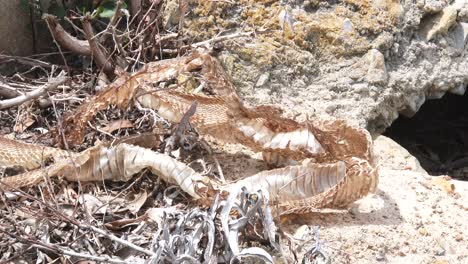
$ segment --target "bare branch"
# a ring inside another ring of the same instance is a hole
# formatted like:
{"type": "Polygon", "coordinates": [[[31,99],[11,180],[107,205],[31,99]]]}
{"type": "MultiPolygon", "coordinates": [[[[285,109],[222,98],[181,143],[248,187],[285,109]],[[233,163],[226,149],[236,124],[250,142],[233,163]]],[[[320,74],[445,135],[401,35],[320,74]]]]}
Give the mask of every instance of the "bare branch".
{"type": "MultiPolygon", "coordinates": [[[[128,262],[106,256],[95,256],[87,254],[75,252],[75,251],[59,248],[59,246],[55,247],[61,254],[71,256],[82,258],[95,261],[107,263],[112,263],[123,264],[128,263],[128,262]]],[[[49,245],[51,244],[46,244],[49,245]]]]}
{"type": "Polygon", "coordinates": [[[15,106],[17,106],[27,101],[35,99],[47,93],[47,92],[55,89],[60,85],[64,83],[69,80],[69,78],[64,76],[60,76],[52,80],[46,85],[33,91],[17,97],[0,101],[0,109],[3,109],[15,106]]]}
{"type": "Polygon", "coordinates": [[[118,0],[116,4],[116,7],[115,12],[105,30],[104,29],[104,33],[100,39],[100,42],[103,43],[107,40],[112,33],[115,32],[115,27],[120,18],[122,14],[122,9],[121,11],[124,2],[122,1],[124,0],[118,0]]]}
{"type": "Polygon", "coordinates": [[[87,259],[101,262],[110,263],[122,264],[128,262],[106,256],[95,256],[83,253],[76,252],[72,250],[53,244],[44,242],[37,239],[32,239],[24,237],[19,235],[13,234],[2,228],[0,228],[0,232],[6,234],[20,242],[31,245],[36,248],[46,250],[52,251],[59,254],[64,255],[87,259]]]}
{"type": "Polygon", "coordinates": [[[83,230],[87,230],[85,229],[91,230],[112,240],[140,252],[145,254],[149,256],[154,256],[155,252],[145,249],[130,242],[126,240],[117,237],[105,231],[94,226],[89,225],[80,225],[79,228],[83,230]]]}
{"type": "Polygon", "coordinates": [[[0,54],[0,62],[5,63],[13,61],[17,63],[33,66],[37,66],[47,68],[57,67],[62,68],[66,68],[59,65],[52,64],[47,62],[31,58],[25,57],[13,56],[4,54],[0,54]]]}
{"type": "Polygon", "coordinates": [[[100,47],[98,42],[95,37],[91,23],[91,17],[88,13],[84,18],[81,19],[82,24],[86,37],[91,48],[91,53],[99,68],[103,70],[109,78],[113,79],[115,75],[114,72],[114,67],[110,61],[109,57],[106,51],[100,47]]]}
{"type": "Polygon", "coordinates": [[[132,17],[133,17],[137,16],[141,9],[142,4],[142,0],[130,0],[130,9],[132,17]]]}
{"type": "Polygon", "coordinates": [[[16,90],[14,87],[12,87],[6,83],[0,81],[0,96],[8,99],[20,96],[22,94],[16,90]]]}
{"type": "Polygon", "coordinates": [[[84,40],[80,40],[72,36],[66,31],[63,28],[58,22],[57,18],[55,16],[48,14],[44,14],[42,18],[45,20],[48,26],[49,30],[53,36],[62,47],[75,53],[87,56],[91,56],[91,50],[90,46],[88,42],[84,40]]]}

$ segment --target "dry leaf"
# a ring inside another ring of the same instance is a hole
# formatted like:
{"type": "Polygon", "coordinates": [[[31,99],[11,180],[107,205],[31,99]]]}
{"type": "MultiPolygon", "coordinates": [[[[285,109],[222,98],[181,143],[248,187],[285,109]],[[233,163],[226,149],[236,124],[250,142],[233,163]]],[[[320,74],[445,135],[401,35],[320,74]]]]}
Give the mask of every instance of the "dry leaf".
{"type": "Polygon", "coordinates": [[[84,205],[87,211],[93,214],[94,213],[105,214],[107,209],[107,205],[104,204],[104,203],[94,196],[89,194],[84,194],[80,196],[79,202],[84,205]]]}
{"type": "Polygon", "coordinates": [[[127,205],[126,206],[126,207],[131,213],[136,214],[140,209],[146,201],[147,197],[147,193],[144,189],[143,191],[137,194],[130,194],[127,200],[129,200],[130,200],[127,205]],[[131,196],[133,196],[133,198],[131,201],[130,199],[132,198],[131,196]]]}
{"type": "Polygon", "coordinates": [[[96,264],[96,262],[88,260],[80,260],[76,262],[74,263],[76,264],[96,264]]]}
{"type": "Polygon", "coordinates": [[[112,121],[107,125],[99,129],[101,130],[108,133],[111,133],[117,130],[124,128],[133,128],[133,124],[131,121],[124,119],[122,120],[118,120],[112,121]]]}
{"type": "Polygon", "coordinates": [[[161,227],[164,219],[165,214],[175,214],[177,211],[176,207],[169,207],[167,208],[151,208],[147,210],[145,214],[148,219],[157,223],[159,227],[161,227]]]}
{"type": "Polygon", "coordinates": [[[29,127],[35,123],[35,119],[34,119],[32,114],[28,111],[23,111],[20,115],[17,121],[14,126],[13,130],[18,133],[22,133],[23,132],[29,127]]]}
{"type": "Polygon", "coordinates": [[[110,230],[116,231],[121,229],[132,225],[136,225],[142,221],[143,219],[143,217],[139,217],[135,219],[120,219],[115,221],[109,222],[105,224],[105,227],[110,230]]]}

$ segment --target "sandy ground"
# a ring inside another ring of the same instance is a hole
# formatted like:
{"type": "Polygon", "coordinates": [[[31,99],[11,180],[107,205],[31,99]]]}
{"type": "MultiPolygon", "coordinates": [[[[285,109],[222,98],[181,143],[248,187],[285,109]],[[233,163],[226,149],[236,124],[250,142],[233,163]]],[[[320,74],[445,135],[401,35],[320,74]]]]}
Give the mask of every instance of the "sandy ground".
{"type": "MultiPolygon", "coordinates": [[[[468,182],[452,180],[447,181],[440,177],[429,176],[419,165],[416,159],[390,139],[381,136],[375,140],[375,150],[380,162],[380,181],[377,193],[358,202],[347,212],[317,213],[293,218],[283,222],[283,227],[288,233],[308,236],[303,232],[305,224],[310,227],[318,224],[323,248],[332,258],[333,263],[468,263],[468,182]],[[455,190],[451,193],[453,186],[455,190]]],[[[301,255],[310,247],[311,242],[307,242],[301,255]]]]}

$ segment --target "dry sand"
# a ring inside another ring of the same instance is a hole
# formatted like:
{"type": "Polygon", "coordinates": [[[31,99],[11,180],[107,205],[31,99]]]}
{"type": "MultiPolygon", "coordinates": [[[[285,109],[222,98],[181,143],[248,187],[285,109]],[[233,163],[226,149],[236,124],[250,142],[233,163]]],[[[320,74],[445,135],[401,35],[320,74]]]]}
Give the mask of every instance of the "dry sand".
{"type": "MultiPolygon", "coordinates": [[[[311,227],[318,224],[323,248],[330,256],[333,263],[429,263],[433,264],[452,263],[468,263],[468,182],[450,180],[440,177],[429,176],[419,165],[416,159],[405,150],[390,139],[380,136],[375,140],[375,149],[380,165],[380,180],[378,192],[358,202],[347,212],[316,213],[286,220],[282,226],[287,232],[293,234],[298,232],[303,234],[304,225],[311,227]],[[456,188],[452,193],[451,187],[456,188]]],[[[302,256],[306,249],[311,248],[312,242],[308,242],[298,256],[302,256]]]]}

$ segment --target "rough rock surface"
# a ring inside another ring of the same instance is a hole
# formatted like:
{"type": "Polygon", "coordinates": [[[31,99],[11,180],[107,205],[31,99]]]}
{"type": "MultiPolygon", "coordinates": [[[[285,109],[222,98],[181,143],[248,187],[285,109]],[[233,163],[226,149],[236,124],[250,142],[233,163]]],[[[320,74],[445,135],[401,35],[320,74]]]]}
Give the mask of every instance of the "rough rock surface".
{"type": "Polygon", "coordinates": [[[463,94],[468,83],[467,37],[468,29],[468,5],[464,0],[448,1],[376,1],[354,0],[332,1],[304,1],[240,0],[236,1],[195,1],[190,8],[189,17],[185,20],[184,33],[195,42],[214,37],[218,34],[264,29],[271,31],[249,39],[238,39],[226,44],[225,48],[218,56],[235,81],[244,99],[251,104],[277,104],[290,111],[329,118],[343,118],[379,134],[400,114],[412,116],[427,99],[439,98],[447,91],[463,94]]]}
{"type": "MultiPolygon", "coordinates": [[[[298,118],[310,117],[341,118],[370,130],[375,135],[381,133],[400,115],[413,116],[426,100],[439,98],[447,92],[463,94],[468,83],[468,3],[464,0],[373,1],[357,0],[327,1],[305,1],[239,0],[235,1],[199,1],[193,4],[185,25],[186,34],[196,42],[224,34],[263,29],[272,30],[249,39],[238,39],[225,43],[224,49],[217,55],[233,78],[244,100],[252,104],[278,104],[292,114],[302,114],[298,118]]],[[[428,175],[413,156],[389,138],[381,136],[375,140],[375,151],[379,159],[380,176],[378,193],[360,201],[347,212],[322,212],[286,219],[280,224],[285,232],[305,240],[296,241],[299,246],[298,258],[315,244],[308,232],[315,225],[319,226],[322,246],[332,259],[332,263],[468,263],[468,226],[464,220],[468,217],[468,183],[428,175]]],[[[236,163],[236,169],[254,168],[253,163],[236,163]]],[[[289,242],[284,242],[284,250],[288,252],[289,242]]],[[[223,159],[222,164],[230,163],[223,159]]]]}

